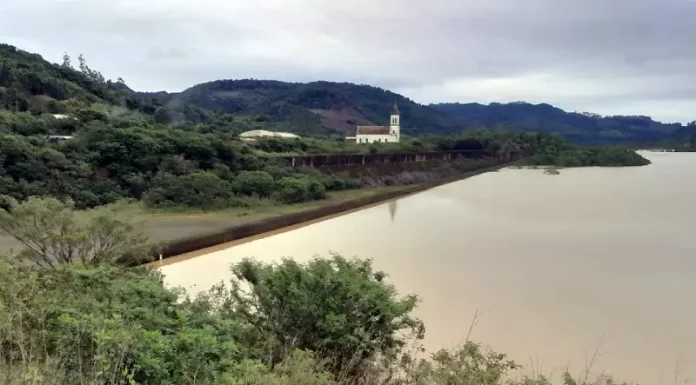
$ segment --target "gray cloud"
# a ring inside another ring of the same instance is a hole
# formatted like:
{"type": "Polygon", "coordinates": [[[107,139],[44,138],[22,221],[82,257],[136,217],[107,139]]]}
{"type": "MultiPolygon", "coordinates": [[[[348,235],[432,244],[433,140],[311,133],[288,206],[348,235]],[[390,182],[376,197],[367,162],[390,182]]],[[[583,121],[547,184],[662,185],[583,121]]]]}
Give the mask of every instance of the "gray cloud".
{"type": "Polygon", "coordinates": [[[0,5],[0,37],[23,48],[43,54],[49,60],[58,61],[63,52],[84,53],[90,64],[111,78],[123,77],[133,88],[147,90],[178,90],[200,82],[223,78],[268,78],[291,81],[332,80],[374,84],[400,92],[417,101],[505,101],[524,100],[552,103],[571,110],[588,110],[603,113],[651,114],[663,120],[696,120],[696,51],[691,43],[696,37],[696,0],[416,0],[353,0],[349,2],[330,2],[323,0],[262,0],[250,1],[182,0],[4,0],[0,5]]]}

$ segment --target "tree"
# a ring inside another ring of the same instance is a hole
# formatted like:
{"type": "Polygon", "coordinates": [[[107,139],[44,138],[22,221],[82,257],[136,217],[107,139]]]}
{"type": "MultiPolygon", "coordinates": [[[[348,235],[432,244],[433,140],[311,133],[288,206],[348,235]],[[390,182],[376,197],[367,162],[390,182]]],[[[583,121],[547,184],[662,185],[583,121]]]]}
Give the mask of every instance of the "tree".
{"type": "Polygon", "coordinates": [[[87,65],[86,60],[81,53],[78,57],[80,73],[81,72],[84,74],[91,80],[98,83],[105,83],[105,80],[101,73],[98,71],[93,70],[87,65]]]}
{"type": "Polygon", "coordinates": [[[168,109],[164,107],[161,107],[156,110],[154,115],[153,118],[156,123],[163,124],[167,124],[171,122],[171,118],[170,113],[168,109]]]}
{"type": "Polygon", "coordinates": [[[347,259],[335,254],[329,259],[315,259],[304,265],[286,258],[279,265],[270,265],[248,259],[233,266],[232,296],[238,305],[236,316],[246,320],[254,329],[259,346],[259,357],[268,357],[269,352],[276,363],[286,354],[288,348],[295,348],[316,352],[329,362],[334,373],[345,374],[353,372],[378,354],[393,357],[402,349],[408,337],[422,338],[424,330],[420,321],[410,314],[417,304],[416,296],[398,297],[395,289],[384,281],[385,273],[374,271],[370,260],[347,259]],[[413,334],[404,337],[409,330],[413,334]]]}
{"type": "Polygon", "coordinates": [[[79,64],[79,70],[83,73],[87,74],[89,70],[88,65],[87,67],[86,61],[83,55],[84,54],[79,54],[78,58],[79,64]]]}
{"type": "Polygon", "coordinates": [[[72,69],[71,59],[67,52],[64,52],[62,66],[68,68],[72,69]]]}
{"type": "Polygon", "coordinates": [[[502,379],[512,370],[520,368],[514,361],[507,359],[506,355],[492,351],[484,352],[479,345],[468,340],[461,348],[450,351],[441,350],[432,355],[431,360],[422,360],[408,373],[409,379],[408,383],[415,385],[468,385],[472,384],[483,385],[497,385],[502,383],[502,379]]]}
{"type": "Polygon", "coordinates": [[[143,251],[147,240],[138,224],[120,215],[117,206],[106,207],[89,211],[75,211],[72,200],[63,201],[53,198],[31,197],[23,203],[12,202],[10,210],[0,210],[0,232],[14,238],[25,247],[16,255],[20,260],[30,262],[41,268],[56,268],[62,265],[82,264],[95,266],[114,263],[128,251],[143,251]]]}

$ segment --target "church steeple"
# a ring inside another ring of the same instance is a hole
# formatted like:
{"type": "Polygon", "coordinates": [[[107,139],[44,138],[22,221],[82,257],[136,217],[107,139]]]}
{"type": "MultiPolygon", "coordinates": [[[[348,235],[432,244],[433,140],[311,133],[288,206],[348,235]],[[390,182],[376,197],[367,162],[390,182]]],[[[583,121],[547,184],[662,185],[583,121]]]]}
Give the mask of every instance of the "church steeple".
{"type": "Polygon", "coordinates": [[[390,134],[395,137],[395,142],[399,143],[400,137],[400,113],[398,107],[396,103],[394,103],[390,119],[390,134]]]}

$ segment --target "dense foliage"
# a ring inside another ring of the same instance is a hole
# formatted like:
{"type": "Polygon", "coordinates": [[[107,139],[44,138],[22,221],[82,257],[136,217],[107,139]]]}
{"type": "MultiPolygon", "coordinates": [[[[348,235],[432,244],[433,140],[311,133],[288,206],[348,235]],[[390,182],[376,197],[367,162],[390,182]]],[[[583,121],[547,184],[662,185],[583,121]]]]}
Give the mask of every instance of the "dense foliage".
{"type": "Polygon", "coordinates": [[[81,55],[80,58],[80,71],[73,69],[67,56],[63,65],[52,64],[44,60],[38,55],[19,50],[12,46],[0,43],[0,109],[5,109],[16,112],[23,111],[30,111],[35,114],[46,113],[59,114],[94,103],[105,103],[116,105],[124,104],[133,98],[128,96],[127,87],[121,82],[105,81],[101,74],[89,68],[81,55]]]}
{"type": "Polygon", "coordinates": [[[154,206],[190,206],[206,208],[218,208],[243,204],[241,197],[254,195],[289,200],[283,195],[273,196],[272,192],[300,187],[310,189],[314,193],[295,195],[295,201],[323,198],[325,189],[330,190],[355,184],[337,185],[316,175],[297,176],[297,171],[289,167],[279,158],[258,155],[253,147],[239,142],[223,132],[207,133],[176,127],[158,125],[146,118],[110,118],[73,123],[72,139],[53,143],[44,136],[21,134],[21,130],[45,134],[57,125],[64,127],[62,122],[54,119],[6,112],[0,114],[0,134],[0,194],[22,200],[35,195],[71,198],[78,207],[91,207],[110,203],[122,198],[142,199],[154,206]]]}
{"type": "Polygon", "coordinates": [[[26,134],[51,132],[51,126],[67,131],[64,121],[21,113],[0,112],[0,144],[0,194],[20,200],[36,195],[72,198],[78,207],[91,207],[107,204],[122,198],[144,199],[150,205],[160,207],[185,206],[213,209],[245,204],[243,198],[254,195],[291,203],[323,198],[326,191],[358,186],[353,180],[334,183],[336,179],[314,174],[300,174],[273,153],[335,153],[442,150],[514,151],[536,157],[537,161],[566,167],[595,165],[602,166],[637,165],[646,163],[628,150],[577,147],[556,136],[543,133],[497,133],[486,131],[475,131],[456,136],[408,139],[399,144],[359,146],[328,139],[267,139],[251,145],[238,142],[233,137],[222,132],[209,133],[178,127],[159,125],[144,117],[109,118],[71,123],[72,139],[53,143],[42,136],[26,134]]]}
{"type": "Polygon", "coordinates": [[[654,147],[666,149],[671,149],[677,151],[693,152],[696,151],[696,120],[688,124],[684,127],[676,131],[663,140],[653,146],[654,147]]]}
{"type": "Polygon", "coordinates": [[[470,132],[464,135],[441,137],[435,140],[438,149],[447,150],[471,150],[510,151],[521,154],[527,164],[564,167],[615,166],[640,166],[650,164],[648,160],[638,154],[633,150],[625,147],[604,145],[600,146],[582,146],[570,143],[559,136],[541,132],[493,132],[484,130],[470,132]]]}

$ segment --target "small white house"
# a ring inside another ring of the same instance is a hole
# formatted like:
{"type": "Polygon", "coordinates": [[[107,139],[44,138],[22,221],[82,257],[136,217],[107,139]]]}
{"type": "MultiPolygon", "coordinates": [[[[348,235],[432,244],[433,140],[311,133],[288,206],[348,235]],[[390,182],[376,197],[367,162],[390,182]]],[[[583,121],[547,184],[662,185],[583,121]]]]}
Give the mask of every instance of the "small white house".
{"type": "Polygon", "coordinates": [[[353,141],[366,144],[378,142],[381,143],[398,143],[400,140],[400,114],[397,106],[395,102],[391,115],[389,126],[357,126],[356,131],[354,136],[346,136],[346,141],[353,141]]]}

